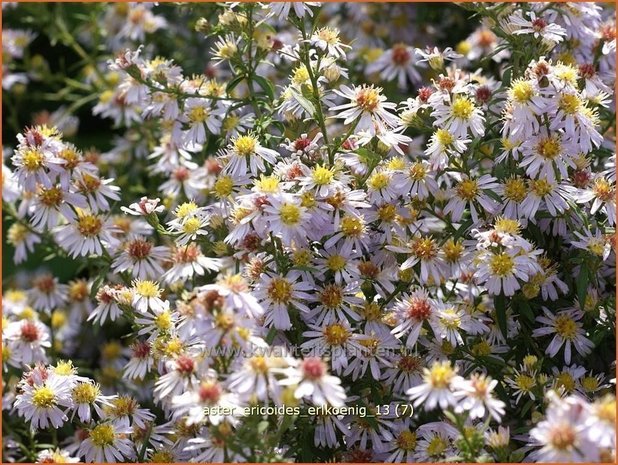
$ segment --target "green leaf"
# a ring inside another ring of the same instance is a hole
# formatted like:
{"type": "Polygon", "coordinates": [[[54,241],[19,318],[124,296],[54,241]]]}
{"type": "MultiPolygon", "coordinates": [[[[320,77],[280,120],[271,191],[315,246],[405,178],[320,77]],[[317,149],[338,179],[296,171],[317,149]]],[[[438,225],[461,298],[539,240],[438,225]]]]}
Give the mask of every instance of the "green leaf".
{"type": "Polygon", "coordinates": [[[303,108],[306,111],[313,117],[316,113],[316,109],[314,105],[306,98],[297,91],[296,90],[292,88],[292,92],[294,96],[294,97],[303,108]]]}
{"type": "Polygon", "coordinates": [[[494,297],[494,303],[497,323],[500,330],[504,337],[506,338],[507,334],[506,304],[506,296],[502,293],[494,297]]]}
{"type": "Polygon", "coordinates": [[[231,80],[228,84],[226,88],[226,93],[228,93],[228,94],[244,80],[245,76],[244,75],[240,75],[235,78],[231,80]]]}
{"type": "Polygon", "coordinates": [[[254,75],[253,78],[260,86],[266,93],[270,99],[270,100],[274,100],[275,98],[275,89],[271,81],[268,80],[261,76],[254,75]]]}
{"type": "Polygon", "coordinates": [[[576,284],[578,299],[582,307],[585,303],[587,292],[587,290],[590,279],[589,271],[585,262],[583,262],[581,266],[579,275],[576,280],[576,284]]]}
{"type": "Polygon", "coordinates": [[[518,313],[526,318],[529,322],[534,323],[534,314],[530,305],[526,300],[522,299],[513,300],[516,304],[516,308],[518,313]]]}

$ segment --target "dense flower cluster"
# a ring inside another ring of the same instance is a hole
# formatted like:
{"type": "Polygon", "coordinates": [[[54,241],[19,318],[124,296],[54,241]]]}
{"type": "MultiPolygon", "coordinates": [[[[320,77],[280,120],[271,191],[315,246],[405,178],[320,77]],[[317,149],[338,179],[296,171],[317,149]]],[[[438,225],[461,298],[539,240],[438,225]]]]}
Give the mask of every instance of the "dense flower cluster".
{"type": "MultiPolygon", "coordinates": [[[[10,434],[3,438],[3,461],[23,459],[52,462],[390,461],[606,461],[615,459],[615,158],[615,12],[592,3],[468,4],[453,8],[452,17],[481,16],[467,38],[454,44],[445,32],[449,19],[440,17],[426,35],[409,31],[427,5],[324,4],[299,2],[160,6],[145,4],[102,5],[94,16],[98,47],[84,37],[74,38],[61,18],[55,32],[89,64],[80,81],[67,78],[67,85],[93,93],[76,101],[80,106],[97,99],[91,114],[111,123],[117,135],[105,153],[69,141],[78,126],[70,107],[37,119],[20,132],[3,165],[3,207],[16,266],[37,261],[5,286],[2,324],[3,402],[10,434]],[[197,73],[183,53],[162,57],[152,33],[167,29],[177,37],[196,36],[210,47],[208,66],[197,73]],[[76,265],[72,278],[64,279],[45,260],[76,265]],[[183,15],[192,17],[195,32],[179,24],[183,15]],[[400,27],[388,27],[388,17],[401,19],[400,27]],[[24,456],[35,440],[44,445],[24,456]]],[[[30,77],[16,65],[35,36],[27,30],[4,30],[4,89],[28,85],[30,77]]]]}

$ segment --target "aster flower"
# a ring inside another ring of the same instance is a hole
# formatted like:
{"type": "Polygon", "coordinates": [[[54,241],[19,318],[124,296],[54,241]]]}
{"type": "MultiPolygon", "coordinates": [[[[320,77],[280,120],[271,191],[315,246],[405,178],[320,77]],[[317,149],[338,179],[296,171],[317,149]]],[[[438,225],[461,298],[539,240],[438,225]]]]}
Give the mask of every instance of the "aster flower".
{"type": "Polygon", "coordinates": [[[436,362],[428,369],[424,368],[423,384],[409,389],[406,393],[414,403],[415,406],[423,405],[424,410],[431,410],[439,405],[441,409],[445,409],[450,406],[457,405],[457,400],[452,390],[454,385],[460,382],[460,377],[456,375],[457,369],[452,367],[451,362],[436,362]]]}
{"type": "Polygon", "coordinates": [[[565,347],[564,358],[566,365],[571,363],[571,350],[572,344],[577,352],[585,357],[592,350],[593,346],[592,342],[586,338],[580,321],[583,315],[580,311],[571,309],[563,310],[555,314],[551,313],[545,306],[543,309],[544,315],[536,318],[535,320],[544,325],[535,329],[532,334],[535,338],[547,335],[554,334],[553,338],[546,350],[547,354],[551,357],[555,356],[563,346],[565,347]]]}

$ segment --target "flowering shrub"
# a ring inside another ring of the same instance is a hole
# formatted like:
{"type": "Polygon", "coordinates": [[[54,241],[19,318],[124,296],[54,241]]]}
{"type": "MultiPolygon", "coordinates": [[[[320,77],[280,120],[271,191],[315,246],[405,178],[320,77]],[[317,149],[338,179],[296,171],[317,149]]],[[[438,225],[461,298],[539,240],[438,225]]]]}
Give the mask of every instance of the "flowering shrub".
{"type": "Polygon", "coordinates": [[[2,335],[3,386],[3,461],[57,462],[456,461],[615,461],[615,100],[615,11],[592,3],[468,4],[457,5],[308,3],[171,5],[125,4],[81,6],[4,4],[5,163],[3,167],[3,217],[10,264],[5,263],[2,335]],[[27,114],[48,105],[55,111],[27,114]]]}

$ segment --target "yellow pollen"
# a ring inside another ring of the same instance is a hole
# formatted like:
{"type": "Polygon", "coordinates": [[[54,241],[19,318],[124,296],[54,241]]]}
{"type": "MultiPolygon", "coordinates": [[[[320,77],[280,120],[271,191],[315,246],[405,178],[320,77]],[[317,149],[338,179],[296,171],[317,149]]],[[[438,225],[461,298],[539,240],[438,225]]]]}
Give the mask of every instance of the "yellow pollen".
{"type": "Polygon", "coordinates": [[[63,194],[62,190],[58,187],[53,187],[48,189],[41,189],[38,194],[38,197],[42,204],[47,205],[45,206],[51,207],[59,205],[63,199],[63,194]]]}
{"type": "Polygon", "coordinates": [[[183,218],[188,216],[194,212],[198,209],[198,206],[193,202],[186,202],[181,204],[176,208],[176,209],[174,213],[177,218],[183,218]]]}
{"type": "Polygon", "coordinates": [[[562,337],[567,340],[574,340],[577,335],[577,327],[576,323],[573,319],[566,315],[558,315],[555,320],[555,327],[556,333],[562,337]]]}
{"type": "Polygon", "coordinates": [[[325,339],[328,345],[333,346],[338,346],[344,344],[348,340],[350,336],[350,332],[342,325],[338,323],[334,323],[325,327],[323,331],[325,339]]]}
{"type": "Polygon", "coordinates": [[[346,266],[346,258],[340,255],[332,255],[327,259],[326,264],[328,269],[332,271],[339,271],[343,270],[346,266]]]}
{"type": "Polygon", "coordinates": [[[525,374],[518,374],[515,378],[515,382],[519,390],[523,392],[530,392],[536,384],[536,382],[533,377],[525,374]]]}
{"type": "Polygon", "coordinates": [[[289,226],[296,225],[300,222],[301,216],[301,210],[299,206],[292,204],[285,203],[281,206],[279,211],[279,215],[281,219],[282,223],[289,226]]]}
{"type": "Polygon", "coordinates": [[[44,160],[44,155],[40,152],[36,150],[30,149],[23,153],[22,158],[22,162],[25,168],[29,171],[35,171],[39,169],[42,165],[44,160]]]}
{"type": "Polygon", "coordinates": [[[90,383],[81,383],[76,386],[72,391],[72,397],[75,402],[79,404],[92,404],[96,399],[100,393],[98,386],[90,383]]]}
{"type": "Polygon", "coordinates": [[[312,171],[312,179],[315,184],[320,186],[329,184],[333,181],[334,175],[333,171],[327,168],[317,165],[312,171]]]}
{"type": "Polygon", "coordinates": [[[520,230],[520,223],[516,220],[501,217],[496,220],[495,225],[495,230],[502,233],[515,234],[519,234],[520,230]]]}
{"type": "Polygon", "coordinates": [[[377,213],[380,220],[387,222],[391,222],[395,220],[397,216],[397,207],[392,204],[386,204],[379,207],[377,213]]]}
{"type": "Polygon", "coordinates": [[[196,106],[191,108],[188,113],[188,117],[191,122],[198,123],[204,122],[208,117],[208,110],[201,106],[196,106]]]}
{"type": "Polygon", "coordinates": [[[551,429],[549,433],[549,442],[557,449],[561,450],[565,450],[571,448],[574,444],[577,436],[575,431],[572,425],[568,423],[561,423],[552,425],[551,429]]]}
{"type": "Polygon", "coordinates": [[[33,391],[32,397],[32,402],[35,406],[39,408],[46,409],[50,408],[56,405],[56,397],[52,389],[46,386],[42,386],[33,391]]]}
{"type": "Polygon", "coordinates": [[[82,235],[88,237],[96,236],[100,232],[102,228],[103,222],[98,216],[90,214],[86,214],[79,217],[77,224],[77,228],[82,235]]]}
{"type": "Polygon", "coordinates": [[[504,194],[507,199],[512,200],[516,202],[521,202],[525,199],[527,191],[525,183],[523,179],[519,178],[509,178],[505,183],[504,190],[504,194]]]}
{"type": "Polygon", "coordinates": [[[55,367],[54,368],[54,373],[60,376],[68,376],[73,375],[76,373],[76,369],[73,365],[72,361],[59,361],[55,367]]]}
{"type": "Polygon", "coordinates": [[[113,445],[115,440],[115,432],[113,426],[110,424],[101,424],[93,428],[90,432],[89,437],[93,444],[98,448],[102,448],[113,445]]]}
{"type": "Polygon", "coordinates": [[[360,237],[363,233],[365,228],[363,223],[360,218],[349,216],[347,216],[342,219],[340,227],[344,235],[348,237],[360,237]]]}
{"type": "Polygon", "coordinates": [[[572,392],[575,388],[575,381],[572,375],[566,371],[559,374],[556,380],[556,385],[560,387],[564,388],[565,392],[568,393],[572,392]]]}
{"type": "Polygon", "coordinates": [[[317,36],[322,40],[323,40],[329,44],[332,45],[339,43],[339,32],[335,29],[330,27],[326,27],[317,31],[317,36]]]}
{"type": "Polygon", "coordinates": [[[505,277],[512,274],[514,266],[514,260],[511,256],[503,252],[492,256],[489,265],[492,273],[500,277],[505,277]]]}
{"type": "Polygon", "coordinates": [[[462,256],[465,249],[461,242],[457,242],[451,238],[444,244],[442,249],[444,253],[447,263],[454,263],[458,261],[462,256]]]}
{"type": "Polygon", "coordinates": [[[409,169],[409,176],[412,180],[419,181],[425,179],[427,175],[427,171],[426,166],[419,162],[412,164],[409,169]]]}
{"type": "Polygon", "coordinates": [[[52,314],[51,322],[52,326],[54,329],[58,329],[64,326],[64,325],[67,321],[67,317],[65,312],[59,310],[55,310],[52,314]]]}
{"type": "Polygon", "coordinates": [[[13,223],[10,227],[7,233],[7,240],[11,245],[15,246],[23,242],[26,238],[28,236],[29,230],[26,226],[19,223],[13,223]]]}
{"type": "MultiPolygon", "coordinates": [[[[587,376],[582,379],[581,384],[585,391],[590,393],[595,391],[599,388],[599,383],[598,379],[592,376],[587,376]]],[[[615,414],[615,404],[612,408],[614,412],[614,416],[615,414]]]]}
{"type": "Polygon", "coordinates": [[[574,115],[579,111],[583,104],[581,98],[576,94],[564,94],[560,96],[559,106],[566,114],[570,115],[574,115]]]}
{"type": "Polygon", "coordinates": [[[448,446],[447,442],[439,436],[434,436],[429,443],[426,450],[428,455],[431,457],[436,457],[442,455],[448,446]]]}
{"type": "Polygon", "coordinates": [[[438,248],[435,242],[432,238],[428,237],[429,238],[418,238],[413,241],[411,247],[414,255],[422,260],[427,261],[431,260],[436,257],[438,252],[438,248]]]}
{"type": "Polygon", "coordinates": [[[379,190],[384,188],[388,186],[391,178],[387,173],[383,172],[377,172],[372,174],[367,181],[369,187],[375,190],[379,190]]]}
{"type": "Polygon", "coordinates": [[[380,96],[381,88],[375,88],[372,86],[363,86],[356,91],[355,102],[362,110],[370,113],[376,110],[380,103],[380,96]]]}
{"type": "Polygon", "coordinates": [[[484,340],[477,343],[472,346],[471,351],[475,356],[486,356],[491,355],[492,350],[490,344],[486,341],[484,340]]]}
{"type": "Polygon", "coordinates": [[[149,298],[160,297],[161,291],[157,283],[153,281],[147,280],[137,280],[139,281],[134,281],[133,285],[135,292],[141,296],[149,298]]]}
{"type": "Polygon", "coordinates": [[[253,356],[249,361],[249,363],[253,371],[259,373],[267,373],[268,369],[268,366],[266,358],[262,356],[253,356]]]}
{"type": "Polygon", "coordinates": [[[216,195],[220,198],[224,198],[229,196],[233,193],[234,182],[232,178],[228,176],[223,176],[218,178],[214,185],[214,190],[216,195]]]}
{"type": "Polygon", "coordinates": [[[237,138],[234,142],[234,149],[236,153],[240,156],[249,156],[254,154],[257,146],[257,140],[252,136],[244,135],[237,138]]]}
{"type": "Polygon", "coordinates": [[[166,311],[155,317],[154,322],[156,327],[161,331],[168,331],[172,326],[172,320],[170,312],[166,311]]]}
{"type": "Polygon", "coordinates": [[[455,97],[451,107],[452,114],[455,118],[459,118],[464,120],[468,120],[472,117],[475,107],[473,103],[469,97],[460,95],[460,96],[455,97]]]}
{"type": "Polygon", "coordinates": [[[342,304],[343,300],[343,292],[341,287],[335,284],[329,284],[324,288],[320,294],[320,302],[325,306],[330,309],[336,309],[342,304]]]}
{"type": "Polygon", "coordinates": [[[614,188],[605,178],[599,178],[594,181],[593,190],[596,197],[603,202],[607,202],[613,200],[615,197],[615,192],[614,188]]]}
{"type": "Polygon", "coordinates": [[[594,410],[598,418],[599,418],[605,422],[615,425],[616,421],[616,399],[610,396],[606,396],[595,403],[594,410]]]}
{"type": "Polygon", "coordinates": [[[301,85],[308,82],[310,78],[309,73],[307,69],[304,65],[302,65],[295,69],[292,78],[292,82],[296,85],[301,85]]]}
{"type": "Polygon", "coordinates": [[[467,179],[460,182],[456,188],[457,194],[460,198],[464,200],[469,201],[473,200],[478,194],[479,190],[477,181],[472,179],[467,179]]]}
{"type": "Polygon", "coordinates": [[[528,81],[520,79],[513,82],[509,91],[509,95],[512,100],[518,103],[522,104],[530,101],[534,95],[534,89],[532,83],[528,81]]]}
{"type": "Polygon", "coordinates": [[[274,278],[270,283],[268,287],[268,295],[274,302],[286,304],[290,301],[292,293],[292,285],[286,279],[282,278],[274,278]]]}
{"type": "Polygon", "coordinates": [[[399,434],[396,441],[398,448],[407,451],[411,451],[415,450],[417,442],[417,434],[408,430],[405,430],[399,434]]]}
{"type": "Polygon", "coordinates": [[[533,192],[539,197],[544,197],[552,192],[555,186],[545,179],[539,179],[537,180],[530,180],[530,187],[533,192]]]}
{"type": "Polygon", "coordinates": [[[453,143],[454,139],[453,135],[448,131],[445,129],[438,129],[434,135],[438,143],[443,146],[449,146],[453,143]]]}
{"type": "Polygon", "coordinates": [[[182,231],[187,234],[195,234],[200,228],[202,224],[199,218],[195,217],[191,217],[184,221],[182,225],[182,231]]]}
{"type": "Polygon", "coordinates": [[[537,153],[541,156],[546,159],[552,160],[558,157],[561,153],[562,146],[559,137],[555,136],[553,137],[545,138],[538,143],[537,148],[537,153]]]}
{"type": "Polygon", "coordinates": [[[439,362],[434,363],[430,369],[426,371],[426,378],[429,382],[433,388],[440,389],[444,389],[448,387],[452,379],[456,375],[449,361],[439,362]]]}
{"type": "Polygon", "coordinates": [[[275,176],[263,176],[262,174],[260,180],[256,181],[256,185],[262,192],[269,193],[275,193],[279,191],[279,179],[275,176]]]}

